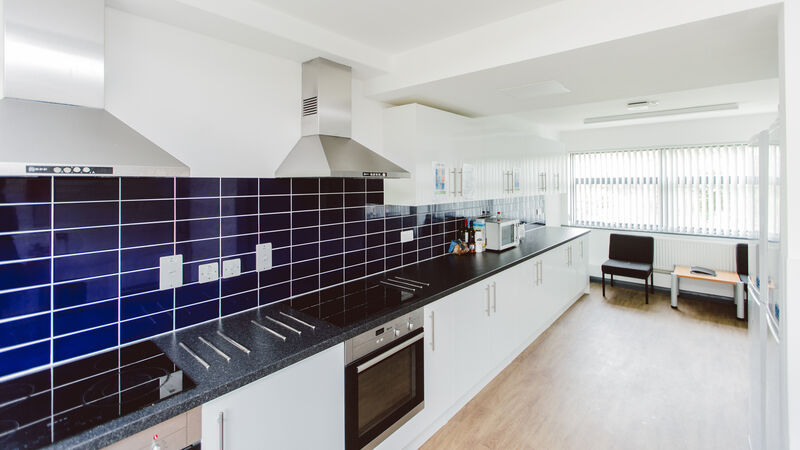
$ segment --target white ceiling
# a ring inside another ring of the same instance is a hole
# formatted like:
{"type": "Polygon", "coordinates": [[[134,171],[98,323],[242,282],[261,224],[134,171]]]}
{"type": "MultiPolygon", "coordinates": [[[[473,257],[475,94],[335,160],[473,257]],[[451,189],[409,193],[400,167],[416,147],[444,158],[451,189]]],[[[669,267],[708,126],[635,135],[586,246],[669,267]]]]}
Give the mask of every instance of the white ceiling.
{"type": "Polygon", "coordinates": [[[559,1],[554,0],[408,0],[391,2],[375,0],[254,0],[267,6],[357,41],[391,53],[401,52],[434,41],[469,30],[559,1]]]}
{"type": "Polygon", "coordinates": [[[736,86],[742,83],[778,78],[777,22],[778,7],[766,7],[596,45],[562,53],[419,85],[378,95],[377,99],[394,104],[416,102],[472,116],[481,116],[514,113],[558,127],[572,127],[585,117],[626,113],[625,102],[644,99],[660,100],[659,108],[705,105],[725,101],[759,102],[777,107],[777,84],[767,82],[757,88],[736,86]],[[547,81],[558,81],[571,92],[528,98],[524,95],[510,95],[502,90],[547,81]],[[691,95],[676,95],[673,99],[670,93],[679,93],[689,91],[691,95]]]}

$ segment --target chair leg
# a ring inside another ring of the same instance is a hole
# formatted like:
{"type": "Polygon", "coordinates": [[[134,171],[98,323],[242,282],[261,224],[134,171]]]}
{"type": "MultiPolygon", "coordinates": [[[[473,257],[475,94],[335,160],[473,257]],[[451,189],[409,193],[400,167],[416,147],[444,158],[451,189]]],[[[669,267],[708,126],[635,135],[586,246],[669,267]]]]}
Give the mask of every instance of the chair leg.
{"type": "Polygon", "coordinates": [[[602,294],[604,298],[605,296],[605,274],[606,273],[602,272],[602,294]]]}
{"type": "Polygon", "coordinates": [[[610,283],[613,288],[614,285],[614,279],[613,274],[610,274],[610,283]]]}
{"type": "Polygon", "coordinates": [[[650,279],[650,283],[651,293],[655,293],[654,288],[654,274],[655,273],[651,272],[650,279]]]}
{"type": "Polygon", "coordinates": [[[645,284],[646,303],[647,304],[649,304],[649,292],[648,283],[648,279],[646,276],[644,280],[645,284]]]}

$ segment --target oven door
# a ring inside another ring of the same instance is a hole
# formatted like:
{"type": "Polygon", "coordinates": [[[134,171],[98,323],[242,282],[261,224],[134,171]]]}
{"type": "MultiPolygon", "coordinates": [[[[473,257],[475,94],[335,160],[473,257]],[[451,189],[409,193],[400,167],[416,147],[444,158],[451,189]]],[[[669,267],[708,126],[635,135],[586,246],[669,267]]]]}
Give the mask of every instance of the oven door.
{"type": "Polygon", "coordinates": [[[346,449],[372,448],[382,441],[424,407],[424,348],[423,329],[421,328],[390,344],[345,366],[345,419],[346,449]]]}

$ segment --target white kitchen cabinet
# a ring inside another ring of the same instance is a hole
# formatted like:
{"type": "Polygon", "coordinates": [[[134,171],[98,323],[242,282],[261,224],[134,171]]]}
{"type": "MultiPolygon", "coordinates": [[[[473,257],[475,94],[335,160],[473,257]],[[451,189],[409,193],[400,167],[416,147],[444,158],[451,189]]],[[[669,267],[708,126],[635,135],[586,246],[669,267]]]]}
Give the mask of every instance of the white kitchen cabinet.
{"type": "Polygon", "coordinates": [[[425,317],[424,322],[426,341],[424,360],[425,368],[425,403],[424,416],[432,420],[444,413],[454,401],[453,378],[452,368],[455,360],[455,319],[457,294],[454,294],[426,306],[424,311],[425,317]]]}
{"type": "Polygon", "coordinates": [[[455,348],[454,375],[453,384],[457,398],[464,395],[490,370],[491,348],[490,328],[491,300],[491,293],[490,278],[468,287],[455,294],[456,302],[454,333],[456,344],[455,348]]]}
{"type": "Polygon", "coordinates": [[[262,448],[299,449],[319,448],[330,449],[344,448],[344,343],[333,347],[204,404],[202,410],[202,448],[207,449],[239,449],[262,448]]]}
{"type": "Polygon", "coordinates": [[[493,277],[490,283],[492,297],[491,320],[492,358],[490,362],[492,367],[496,366],[509,356],[509,354],[519,347],[527,336],[525,322],[527,318],[526,305],[528,301],[528,296],[526,278],[524,273],[528,262],[526,261],[504,271],[493,277]]]}

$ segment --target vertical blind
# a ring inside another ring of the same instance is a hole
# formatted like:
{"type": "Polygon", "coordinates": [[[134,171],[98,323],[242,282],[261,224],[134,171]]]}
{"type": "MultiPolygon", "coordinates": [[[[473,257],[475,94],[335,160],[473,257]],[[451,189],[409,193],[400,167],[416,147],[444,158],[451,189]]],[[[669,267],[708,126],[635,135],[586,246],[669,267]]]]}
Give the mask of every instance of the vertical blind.
{"type": "Polygon", "coordinates": [[[757,178],[758,172],[757,149],[744,144],[712,145],[571,154],[573,224],[625,229],[741,237],[752,237],[757,231],[757,178]]]}

